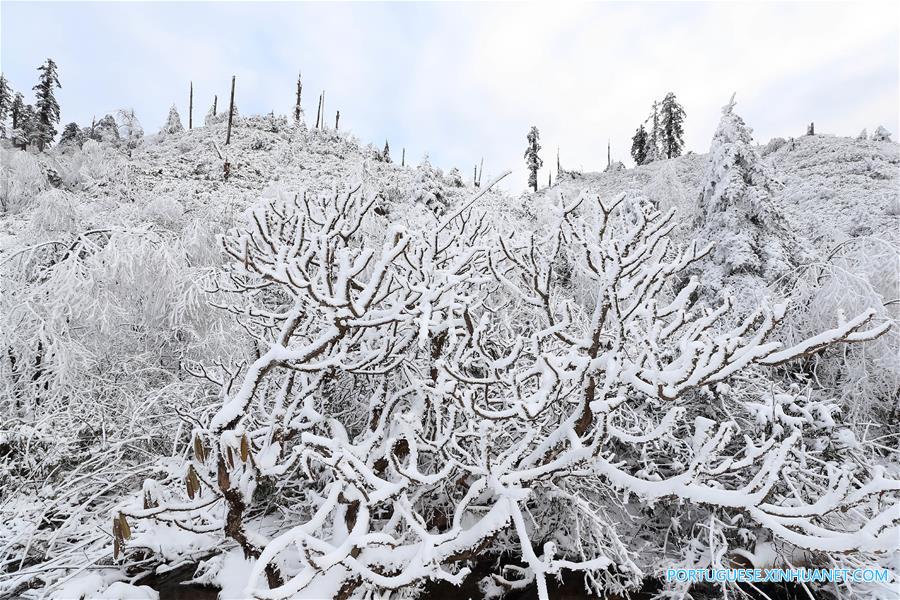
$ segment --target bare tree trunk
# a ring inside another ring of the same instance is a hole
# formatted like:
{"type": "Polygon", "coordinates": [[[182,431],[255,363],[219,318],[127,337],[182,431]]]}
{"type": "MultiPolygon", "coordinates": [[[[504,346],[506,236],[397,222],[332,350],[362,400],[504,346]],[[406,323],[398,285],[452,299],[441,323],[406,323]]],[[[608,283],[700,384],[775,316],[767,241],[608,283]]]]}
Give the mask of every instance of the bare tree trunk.
{"type": "Polygon", "coordinates": [[[477,188],[479,187],[478,174],[478,166],[476,165],[474,166],[473,179],[473,186],[477,188]]]}
{"type": "Polygon", "coordinates": [[[317,110],[316,124],[314,128],[319,129],[320,125],[320,121],[322,112],[322,101],[323,99],[321,94],[320,93],[319,100],[317,110]]]}
{"type": "Polygon", "coordinates": [[[405,165],[405,146],[402,150],[401,167],[404,167],[405,165]]]}
{"type": "Polygon", "coordinates": [[[339,128],[340,111],[338,110],[336,111],[335,124],[335,130],[338,130],[339,128]]]}
{"type": "Polygon", "coordinates": [[[216,116],[217,114],[217,95],[214,95],[213,112],[213,116],[216,116]]]}
{"type": "Polygon", "coordinates": [[[190,82],[189,103],[189,130],[193,129],[192,128],[192,118],[193,98],[193,89],[192,82],[190,82]]]}
{"type": "Polygon", "coordinates": [[[327,130],[327,126],[325,120],[325,92],[324,89],[322,93],[321,112],[321,125],[323,130],[327,130]]]}
{"type": "Polygon", "coordinates": [[[483,166],[484,160],[482,156],[480,163],[480,165],[478,171],[478,183],[477,187],[481,188],[480,187],[481,183],[482,183],[483,171],[483,166]]]}
{"type": "Polygon", "coordinates": [[[231,90],[229,111],[227,131],[226,141],[226,145],[230,144],[231,130],[232,130],[233,114],[235,87],[236,78],[237,77],[233,76],[231,90]]]}

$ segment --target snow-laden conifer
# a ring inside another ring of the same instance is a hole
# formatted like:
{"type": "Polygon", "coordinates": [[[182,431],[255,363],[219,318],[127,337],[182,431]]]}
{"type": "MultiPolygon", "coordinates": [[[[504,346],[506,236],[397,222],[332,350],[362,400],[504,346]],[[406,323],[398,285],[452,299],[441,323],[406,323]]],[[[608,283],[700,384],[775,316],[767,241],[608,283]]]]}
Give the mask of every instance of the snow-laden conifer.
{"type": "Polygon", "coordinates": [[[160,132],[161,134],[166,135],[178,133],[184,131],[184,129],[176,105],[173,104],[170,108],[166,122],[160,132]]]}
{"type": "Polygon", "coordinates": [[[773,187],[776,183],[769,168],[760,157],[752,138],[752,130],[734,110],[734,96],[723,109],[721,119],[713,137],[699,200],[698,215],[701,236],[716,243],[711,255],[714,262],[723,267],[725,275],[744,274],[759,275],[771,281],[784,274],[797,259],[801,248],[789,248],[785,246],[786,225],[772,199],[773,187]]]}
{"type": "Polygon", "coordinates": [[[538,189],[537,173],[544,163],[538,154],[541,148],[539,141],[540,135],[537,126],[532,126],[527,136],[527,144],[524,156],[528,173],[528,186],[532,188],[536,193],[538,189]]]}
{"type": "Polygon", "coordinates": [[[35,109],[35,138],[38,148],[42,150],[51,144],[57,133],[56,127],[60,119],[60,108],[55,97],[54,89],[61,87],[58,77],[56,63],[49,57],[42,66],[37,69],[40,73],[38,84],[34,88],[36,100],[35,109]]]}

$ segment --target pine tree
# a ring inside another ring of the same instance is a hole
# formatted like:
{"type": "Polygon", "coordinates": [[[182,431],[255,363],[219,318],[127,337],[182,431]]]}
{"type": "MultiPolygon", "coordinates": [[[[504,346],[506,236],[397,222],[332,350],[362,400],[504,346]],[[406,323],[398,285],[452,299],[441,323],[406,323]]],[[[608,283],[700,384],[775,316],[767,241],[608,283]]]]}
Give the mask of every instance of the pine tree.
{"type": "Polygon", "coordinates": [[[382,156],[383,161],[387,163],[391,163],[390,150],[389,145],[387,140],[386,140],[382,156]]]}
{"type": "Polygon", "coordinates": [[[40,132],[37,114],[33,106],[29,105],[24,105],[17,116],[17,126],[12,133],[12,139],[14,144],[24,150],[28,147],[29,144],[34,145],[39,143],[40,139],[40,132]]]}
{"type": "Polygon", "coordinates": [[[654,101],[652,108],[652,114],[647,118],[651,123],[651,130],[647,140],[648,142],[645,149],[646,158],[645,159],[647,163],[653,162],[659,159],[660,155],[660,138],[659,117],[658,102],[654,101]]]}
{"type": "Polygon", "coordinates": [[[303,114],[301,106],[302,86],[301,75],[303,74],[298,74],[297,84],[296,99],[295,107],[294,112],[294,117],[295,121],[299,122],[302,118],[303,114]]]}
{"type": "Polygon", "coordinates": [[[6,137],[6,121],[7,115],[11,108],[12,100],[11,90],[4,75],[0,74],[0,136],[6,137]]]}
{"type": "Polygon", "coordinates": [[[631,155],[637,165],[642,165],[646,163],[647,155],[648,135],[642,123],[641,124],[632,139],[631,155]]]}
{"type": "Polygon", "coordinates": [[[184,129],[176,106],[173,104],[170,109],[166,123],[160,133],[164,135],[182,132],[184,129]]]}
{"type": "Polygon", "coordinates": [[[11,121],[11,127],[13,131],[18,128],[20,124],[20,120],[24,107],[24,103],[23,94],[16,92],[10,109],[11,121]]]}
{"type": "Polygon", "coordinates": [[[772,191],[775,183],[769,168],[761,158],[752,139],[752,131],[733,110],[735,104],[733,95],[731,101],[723,109],[723,115],[713,138],[709,155],[709,162],[704,176],[699,205],[699,222],[702,237],[715,242],[712,259],[723,267],[726,275],[750,273],[762,276],[771,281],[789,271],[804,251],[773,204],[772,191]]]}
{"type": "Polygon", "coordinates": [[[76,123],[72,122],[65,126],[61,135],[59,142],[59,146],[76,146],[81,147],[84,141],[84,135],[81,129],[76,123]]]}
{"type": "Polygon", "coordinates": [[[536,126],[532,126],[527,136],[527,147],[524,156],[529,173],[528,185],[536,192],[538,188],[537,174],[538,170],[543,164],[542,160],[538,154],[541,147],[539,143],[539,131],[536,126]]]}
{"type": "Polygon", "coordinates": [[[106,115],[95,123],[91,129],[91,138],[98,142],[105,142],[115,144],[120,140],[120,136],[117,124],[115,118],[111,115],[106,115]]]}
{"type": "Polygon", "coordinates": [[[49,57],[44,64],[38,68],[40,75],[38,84],[33,88],[36,93],[36,121],[35,125],[37,136],[36,140],[39,149],[42,150],[52,142],[57,133],[56,126],[60,119],[60,109],[54,94],[54,88],[61,88],[58,78],[56,63],[49,57]]]}
{"type": "Polygon", "coordinates": [[[678,102],[674,93],[669,91],[664,98],[660,107],[661,131],[661,137],[660,141],[662,153],[665,157],[670,159],[681,155],[684,144],[683,138],[684,134],[683,127],[685,112],[683,108],[678,102]]]}

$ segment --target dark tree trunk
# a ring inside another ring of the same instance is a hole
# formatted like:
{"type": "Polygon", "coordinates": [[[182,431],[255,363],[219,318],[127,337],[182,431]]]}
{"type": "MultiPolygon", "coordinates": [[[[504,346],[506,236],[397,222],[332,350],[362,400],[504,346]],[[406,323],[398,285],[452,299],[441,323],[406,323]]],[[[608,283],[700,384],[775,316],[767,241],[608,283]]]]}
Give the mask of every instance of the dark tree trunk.
{"type": "Polygon", "coordinates": [[[235,87],[236,78],[237,77],[233,76],[231,90],[229,111],[227,131],[226,141],[226,145],[230,144],[231,130],[232,130],[233,114],[235,87]]]}
{"type": "Polygon", "coordinates": [[[322,111],[322,101],[323,99],[321,93],[320,95],[317,110],[317,115],[315,128],[318,129],[320,128],[320,123],[322,111]]]}
{"type": "Polygon", "coordinates": [[[300,75],[298,75],[297,86],[296,98],[295,111],[295,120],[300,121],[301,109],[302,84],[300,75]]]}

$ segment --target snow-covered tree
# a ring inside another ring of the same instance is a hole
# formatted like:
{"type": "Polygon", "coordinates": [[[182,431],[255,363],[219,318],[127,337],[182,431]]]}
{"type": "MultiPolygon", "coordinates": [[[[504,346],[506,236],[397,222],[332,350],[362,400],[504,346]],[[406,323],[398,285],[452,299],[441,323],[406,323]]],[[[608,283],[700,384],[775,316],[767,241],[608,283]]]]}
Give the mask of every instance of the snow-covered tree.
{"type": "Polygon", "coordinates": [[[160,132],[162,135],[175,134],[184,131],[176,105],[173,104],[170,109],[168,115],[167,120],[160,132]]]}
{"type": "Polygon", "coordinates": [[[120,141],[119,126],[115,119],[112,115],[106,115],[94,123],[90,129],[90,138],[98,142],[105,142],[115,144],[120,141]]]}
{"type": "Polygon", "coordinates": [[[661,155],[661,151],[660,147],[661,137],[658,102],[654,101],[651,114],[647,119],[650,123],[650,130],[647,139],[647,143],[645,151],[645,159],[646,163],[654,162],[660,159],[661,155]]]}
{"type": "Polygon", "coordinates": [[[12,131],[11,138],[14,144],[25,150],[30,145],[39,145],[41,139],[42,133],[35,109],[32,105],[28,104],[23,106],[16,111],[14,120],[17,126],[12,131]]]}
{"type": "Polygon", "coordinates": [[[759,155],[752,139],[752,131],[734,111],[734,96],[723,109],[723,115],[713,137],[699,201],[699,217],[700,235],[717,244],[711,255],[715,263],[723,266],[725,275],[746,273],[763,276],[770,281],[783,274],[797,259],[798,248],[786,249],[785,242],[791,237],[782,218],[773,203],[771,193],[774,182],[770,171],[759,155]]]}
{"type": "Polygon", "coordinates": [[[683,125],[685,117],[684,108],[678,103],[674,92],[668,92],[662,101],[660,107],[660,124],[661,128],[660,145],[663,154],[669,159],[680,156],[684,145],[683,139],[684,135],[683,125]]]}
{"type": "Polygon", "coordinates": [[[871,139],[874,141],[891,141],[891,133],[883,126],[880,124],[873,134],[871,139]]]}
{"type": "Polygon", "coordinates": [[[20,123],[19,122],[20,117],[24,109],[24,100],[23,95],[19,92],[15,92],[10,108],[11,129],[14,130],[19,127],[20,123]]]}
{"type": "Polygon", "coordinates": [[[867,140],[868,138],[868,133],[866,128],[863,128],[857,136],[856,139],[861,141],[863,140],[867,140]]]}
{"type": "Polygon", "coordinates": [[[540,134],[537,126],[532,126],[527,136],[527,145],[524,157],[529,174],[528,181],[528,186],[532,187],[535,193],[538,189],[537,173],[544,163],[538,154],[541,148],[539,141],[540,134]]]}
{"type": "Polygon", "coordinates": [[[381,156],[382,160],[387,163],[391,163],[390,150],[389,145],[386,139],[383,151],[382,150],[381,156]]]}
{"type": "Polygon", "coordinates": [[[72,146],[80,148],[86,138],[77,123],[71,122],[64,127],[59,142],[59,146],[72,146]]]}
{"type": "Polygon", "coordinates": [[[119,137],[129,149],[135,148],[140,142],[144,135],[144,130],[133,108],[124,108],[117,111],[117,129],[119,137]]]}
{"type": "Polygon", "coordinates": [[[632,139],[631,155],[634,160],[636,165],[641,165],[645,164],[647,157],[648,135],[642,123],[635,133],[632,139]]]}
{"type": "Polygon", "coordinates": [[[37,136],[36,140],[38,148],[42,150],[51,144],[57,133],[56,127],[60,119],[60,108],[54,94],[54,88],[61,88],[57,73],[57,67],[54,61],[48,58],[44,64],[38,68],[40,75],[38,84],[34,88],[36,99],[35,111],[37,120],[35,124],[37,136]]]}
{"type": "Polygon", "coordinates": [[[303,117],[303,112],[301,104],[302,94],[302,73],[298,74],[296,94],[296,98],[294,110],[294,120],[299,123],[303,117]]]}
{"type": "Polygon", "coordinates": [[[0,136],[6,137],[6,120],[12,104],[12,92],[4,75],[0,73],[0,136]]]}

